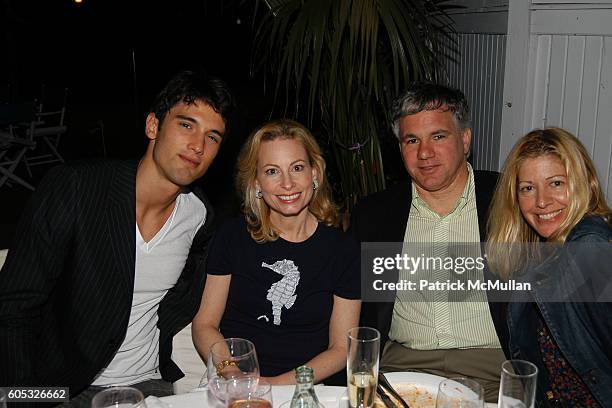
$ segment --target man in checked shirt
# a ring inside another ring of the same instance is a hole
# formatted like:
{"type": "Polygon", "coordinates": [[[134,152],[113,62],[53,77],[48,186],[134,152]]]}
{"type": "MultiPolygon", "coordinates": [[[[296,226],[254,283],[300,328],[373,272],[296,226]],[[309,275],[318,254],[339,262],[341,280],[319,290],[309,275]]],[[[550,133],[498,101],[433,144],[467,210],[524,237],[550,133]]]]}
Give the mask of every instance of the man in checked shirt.
{"type": "MultiPolygon", "coordinates": [[[[411,256],[421,256],[424,246],[434,251],[426,254],[443,259],[458,255],[444,246],[449,243],[471,244],[473,258],[480,256],[479,243],[486,240],[485,233],[487,211],[496,184],[498,173],[474,170],[467,161],[472,135],[469,122],[469,108],[462,91],[431,83],[416,83],[409,87],[394,103],[391,119],[404,164],[411,180],[365,198],[356,207],[352,216],[351,231],[360,242],[404,242],[404,250],[411,256]]],[[[476,379],[484,386],[487,401],[496,401],[502,361],[506,360],[500,344],[506,344],[504,324],[505,308],[503,303],[487,303],[486,292],[468,294],[471,301],[461,301],[461,296],[447,291],[398,291],[393,302],[364,302],[362,309],[362,324],[375,327],[381,331],[381,371],[420,371],[445,377],[464,376],[476,379]],[[496,326],[500,328],[498,337],[496,326]]],[[[456,279],[455,271],[437,271],[428,277],[431,282],[456,279]]],[[[484,270],[476,271],[483,280],[484,270]]]]}

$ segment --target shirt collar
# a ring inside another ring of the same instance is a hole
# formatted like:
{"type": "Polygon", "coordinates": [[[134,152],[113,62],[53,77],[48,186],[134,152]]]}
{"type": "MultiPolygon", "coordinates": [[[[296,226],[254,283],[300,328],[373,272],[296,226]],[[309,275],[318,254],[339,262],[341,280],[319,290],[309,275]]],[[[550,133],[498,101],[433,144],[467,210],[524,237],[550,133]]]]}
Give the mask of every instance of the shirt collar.
{"type": "MultiPolygon", "coordinates": [[[[468,178],[463,191],[459,197],[452,211],[445,217],[458,215],[467,204],[475,189],[475,186],[473,170],[471,165],[467,162],[468,178]]],[[[438,218],[442,218],[429,207],[425,201],[420,198],[419,194],[414,182],[414,181],[411,182],[412,196],[412,208],[416,209],[421,215],[425,212],[435,214],[438,218]]]]}

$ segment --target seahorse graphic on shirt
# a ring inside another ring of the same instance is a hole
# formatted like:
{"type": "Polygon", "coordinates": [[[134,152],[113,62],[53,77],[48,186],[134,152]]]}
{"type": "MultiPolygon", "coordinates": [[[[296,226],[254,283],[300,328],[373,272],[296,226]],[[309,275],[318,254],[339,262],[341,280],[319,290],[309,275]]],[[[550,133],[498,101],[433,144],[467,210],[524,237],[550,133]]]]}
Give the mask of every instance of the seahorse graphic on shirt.
{"type": "Polygon", "coordinates": [[[295,302],[297,295],[294,294],[298,285],[300,277],[300,272],[292,260],[283,259],[282,261],[277,261],[272,265],[262,262],[262,267],[265,267],[283,276],[280,280],[273,284],[268,291],[267,298],[272,304],[273,322],[276,326],[281,324],[281,313],[283,305],[287,309],[291,308],[295,302]]]}

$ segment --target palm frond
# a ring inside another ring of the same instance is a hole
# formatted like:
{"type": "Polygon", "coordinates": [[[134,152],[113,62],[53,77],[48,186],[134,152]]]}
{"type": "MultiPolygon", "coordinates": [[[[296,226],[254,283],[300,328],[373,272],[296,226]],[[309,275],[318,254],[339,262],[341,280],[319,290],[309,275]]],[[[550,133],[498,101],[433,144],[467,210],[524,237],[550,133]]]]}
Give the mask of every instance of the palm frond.
{"type": "Polygon", "coordinates": [[[410,82],[416,79],[437,78],[441,71],[440,57],[453,52],[442,47],[442,39],[452,40],[448,33],[453,25],[446,11],[452,7],[446,0],[275,0],[274,8],[258,15],[252,57],[252,72],[262,72],[275,78],[273,89],[275,100],[284,92],[285,110],[293,104],[293,115],[299,115],[301,96],[305,97],[307,118],[318,118],[327,134],[325,140],[333,156],[332,165],[340,176],[343,199],[349,207],[360,197],[385,187],[380,139],[388,132],[387,112],[395,95],[410,82]]]}

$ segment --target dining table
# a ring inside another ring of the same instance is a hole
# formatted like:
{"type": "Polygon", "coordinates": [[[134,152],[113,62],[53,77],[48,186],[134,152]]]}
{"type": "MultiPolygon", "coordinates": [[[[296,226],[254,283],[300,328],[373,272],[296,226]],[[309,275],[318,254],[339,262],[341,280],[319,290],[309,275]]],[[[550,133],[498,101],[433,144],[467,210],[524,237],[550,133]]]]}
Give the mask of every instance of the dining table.
{"type": "MultiPolygon", "coordinates": [[[[225,405],[218,400],[207,388],[201,388],[187,393],[159,398],[155,397],[149,397],[145,400],[148,408],[225,408],[225,405]]],[[[348,399],[346,387],[318,385],[315,385],[315,392],[321,404],[326,408],[348,408],[348,399]]],[[[277,408],[282,406],[288,408],[295,389],[295,385],[276,385],[272,387],[273,408],[277,408]]]]}
{"type": "MultiPolygon", "coordinates": [[[[191,392],[159,398],[150,396],[145,399],[148,408],[225,408],[225,405],[218,400],[210,391],[205,388],[191,390],[191,392]]],[[[318,385],[315,385],[315,392],[321,404],[326,408],[349,408],[347,391],[346,387],[318,385]]],[[[274,385],[272,389],[273,408],[289,408],[289,404],[295,389],[295,385],[274,385]]],[[[498,404],[491,403],[487,403],[485,408],[495,408],[498,404]]]]}

